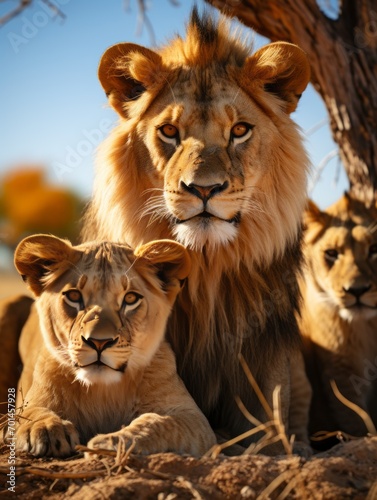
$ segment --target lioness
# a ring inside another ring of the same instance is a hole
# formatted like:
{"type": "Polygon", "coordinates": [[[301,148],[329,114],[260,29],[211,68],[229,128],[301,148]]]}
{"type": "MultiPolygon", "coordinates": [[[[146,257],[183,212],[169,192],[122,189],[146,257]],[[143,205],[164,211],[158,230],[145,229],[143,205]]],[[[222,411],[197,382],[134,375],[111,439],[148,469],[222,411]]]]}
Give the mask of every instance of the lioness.
{"type": "Polygon", "coordinates": [[[161,451],[171,451],[201,455],[215,443],[215,437],[207,421],[187,391],[177,374],[174,356],[169,345],[163,340],[167,320],[177,294],[190,269],[190,258],[182,245],[168,240],[154,241],[139,247],[134,251],[126,245],[111,243],[88,243],[74,247],[68,242],[52,236],[36,235],[24,239],[15,250],[15,265],[37,298],[35,304],[41,321],[34,328],[26,327],[20,339],[21,358],[24,364],[20,385],[25,395],[24,408],[17,427],[15,444],[17,449],[39,456],[67,456],[73,453],[76,444],[89,442],[89,446],[116,449],[119,441],[129,445],[133,440],[136,453],[151,453],[161,451]]]}
{"type": "Polygon", "coordinates": [[[194,8],[184,40],[178,36],[157,52],[128,42],[110,47],[104,54],[99,65],[99,78],[113,108],[119,114],[120,122],[100,148],[93,199],[85,217],[84,239],[127,240],[134,246],[159,238],[173,238],[185,245],[190,252],[192,263],[187,286],[176,302],[168,327],[168,338],[177,357],[178,370],[189,390],[214,427],[225,428],[232,437],[248,430],[250,425],[235,403],[235,395],[239,395],[246,406],[258,419],[265,420],[265,413],[240,367],[238,356],[242,353],[268,401],[272,404],[272,391],[278,383],[282,385],[282,416],[287,421],[289,401],[289,358],[299,339],[295,316],[298,300],[297,274],[301,263],[301,216],[306,200],[306,178],[308,160],[299,131],[290,116],[309,81],[310,73],[307,57],[301,49],[289,43],[272,43],[252,54],[250,46],[231,34],[223,17],[218,23],[205,14],[201,17],[194,8]]]}
{"type": "Polygon", "coordinates": [[[323,212],[311,201],[305,214],[306,234],[305,252],[307,264],[301,286],[304,299],[300,322],[301,330],[304,340],[308,373],[313,387],[313,396],[310,414],[310,433],[339,430],[355,436],[361,436],[367,434],[367,429],[361,417],[337,399],[330,384],[331,379],[335,380],[341,394],[367,412],[377,426],[377,229],[377,207],[368,208],[348,195],[344,195],[340,200],[323,212]]]}

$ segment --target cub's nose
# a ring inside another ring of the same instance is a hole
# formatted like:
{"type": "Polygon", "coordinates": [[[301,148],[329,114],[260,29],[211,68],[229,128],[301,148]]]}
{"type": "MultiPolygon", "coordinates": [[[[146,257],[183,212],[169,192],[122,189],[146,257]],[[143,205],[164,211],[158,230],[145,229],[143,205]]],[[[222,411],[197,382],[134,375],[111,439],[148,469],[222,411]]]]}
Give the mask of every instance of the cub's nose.
{"type": "Polygon", "coordinates": [[[106,339],[98,339],[93,337],[89,337],[87,340],[83,335],[82,338],[83,342],[93,349],[99,354],[104,351],[104,350],[113,346],[118,342],[119,338],[119,337],[113,338],[115,339],[110,338],[106,339]]]}

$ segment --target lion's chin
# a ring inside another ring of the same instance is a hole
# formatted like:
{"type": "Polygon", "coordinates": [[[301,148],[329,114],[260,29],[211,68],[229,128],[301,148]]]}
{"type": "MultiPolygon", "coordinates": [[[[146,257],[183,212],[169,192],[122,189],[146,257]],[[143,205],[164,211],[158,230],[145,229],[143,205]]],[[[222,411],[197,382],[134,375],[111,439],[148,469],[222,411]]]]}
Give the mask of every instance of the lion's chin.
{"type": "Polygon", "coordinates": [[[206,246],[216,248],[227,244],[236,239],[238,232],[238,222],[236,219],[228,221],[213,217],[197,217],[175,224],[173,230],[176,240],[182,244],[187,248],[198,251],[202,250],[206,246]]]}
{"type": "Polygon", "coordinates": [[[92,365],[85,367],[79,368],[76,372],[76,380],[80,382],[85,386],[98,385],[108,385],[115,384],[120,382],[123,376],[123,371],[116,371],[110,368],[105,365],[97,366],[99,365],[92,365]]]}

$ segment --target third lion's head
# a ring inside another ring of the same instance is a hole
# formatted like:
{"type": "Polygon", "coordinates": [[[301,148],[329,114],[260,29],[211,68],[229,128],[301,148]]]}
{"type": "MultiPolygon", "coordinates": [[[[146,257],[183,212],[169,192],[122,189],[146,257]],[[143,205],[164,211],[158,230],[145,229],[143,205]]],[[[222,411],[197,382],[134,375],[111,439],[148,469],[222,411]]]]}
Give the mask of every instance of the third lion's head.
{"type": "Polygon", "coordinates": [[[308,266],[306,272],[306,285],[308,289],[308,301],[312,304],[319,303],[344,319],[348,321],[371,319],[377,320],[377,210],[375,206],[368,207],[348,194],[346,194],[326,210],[322,211],[311,201],[305,211],[306,239],[305,253],[308,266]]]}

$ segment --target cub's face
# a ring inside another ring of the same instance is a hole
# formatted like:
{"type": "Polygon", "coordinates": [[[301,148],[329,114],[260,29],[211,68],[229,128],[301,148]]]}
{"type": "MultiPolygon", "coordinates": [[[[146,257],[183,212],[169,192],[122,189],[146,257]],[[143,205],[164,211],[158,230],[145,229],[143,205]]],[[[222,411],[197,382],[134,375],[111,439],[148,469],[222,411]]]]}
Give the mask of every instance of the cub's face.
{"type": "Polygon", "coordinates": [[[166,323],[182,279],[187,275],[189,263],[186,251],[180,245],[169,241],[149,243],[134,253],[128,246],[108,243],[91,243],[73,247],[60,239],[44,236],[36,236],[21,243],[16,252],[16,265],[38,297],[37,304],[43,336],[50,353],[72,373],[76,379],[86,384],[107,384],[120,381],[126,371],[131,374],[148,365],[164,337],[166,323]],[[36,270],[35,248],[43,242],[43,257],[39,257],[39,266],[36,270]],[[34,276],[30,264],[36,271],[34,276]],[[50,247],[46,250],[46,240],[50,247]]]}
{"type": "MultiPolygon", "coordinates": [[[[45,291],[38,302],[39,313],[42,320],[41,324],[48,341],[51,351],[59,360],[63,360],[74,369],[76,378],[87,384],[96,383],[111,383],[119,380],[126,369],[130,371],[147,365],[151,359],[163,338],[166,322],[170,312],[172,302],[164,292],[155,272],[148,268],[142,269],[136,264],[133,268],[134,257],[125,252],[117,256],[110,265],[104,255],[99,255],[96,259],[90,260],[86,257],[77,263],[75,269],[64,275],[64,285],[60,288],[61,281],[45,291]],[[47,316],[54,318],[53,330],[42,319],[47,316]],[[106,269],[99,269],[104,263],[106,269]]],[[[109,252],[110,248],[103,248],[98,252],[109,252]]]]}
{"type": "Polygon", "coordinates": [[[349,320],[360,318],[372,318],[377,317],[377,216],[375,208],[368,210],[359,203],[345,197],[325,212],[321,212],[312,204],[307,213],[308,224],[306,238],[306,253],[311,275],[320,298],[338,310],[342,318],[349,320]]]}

